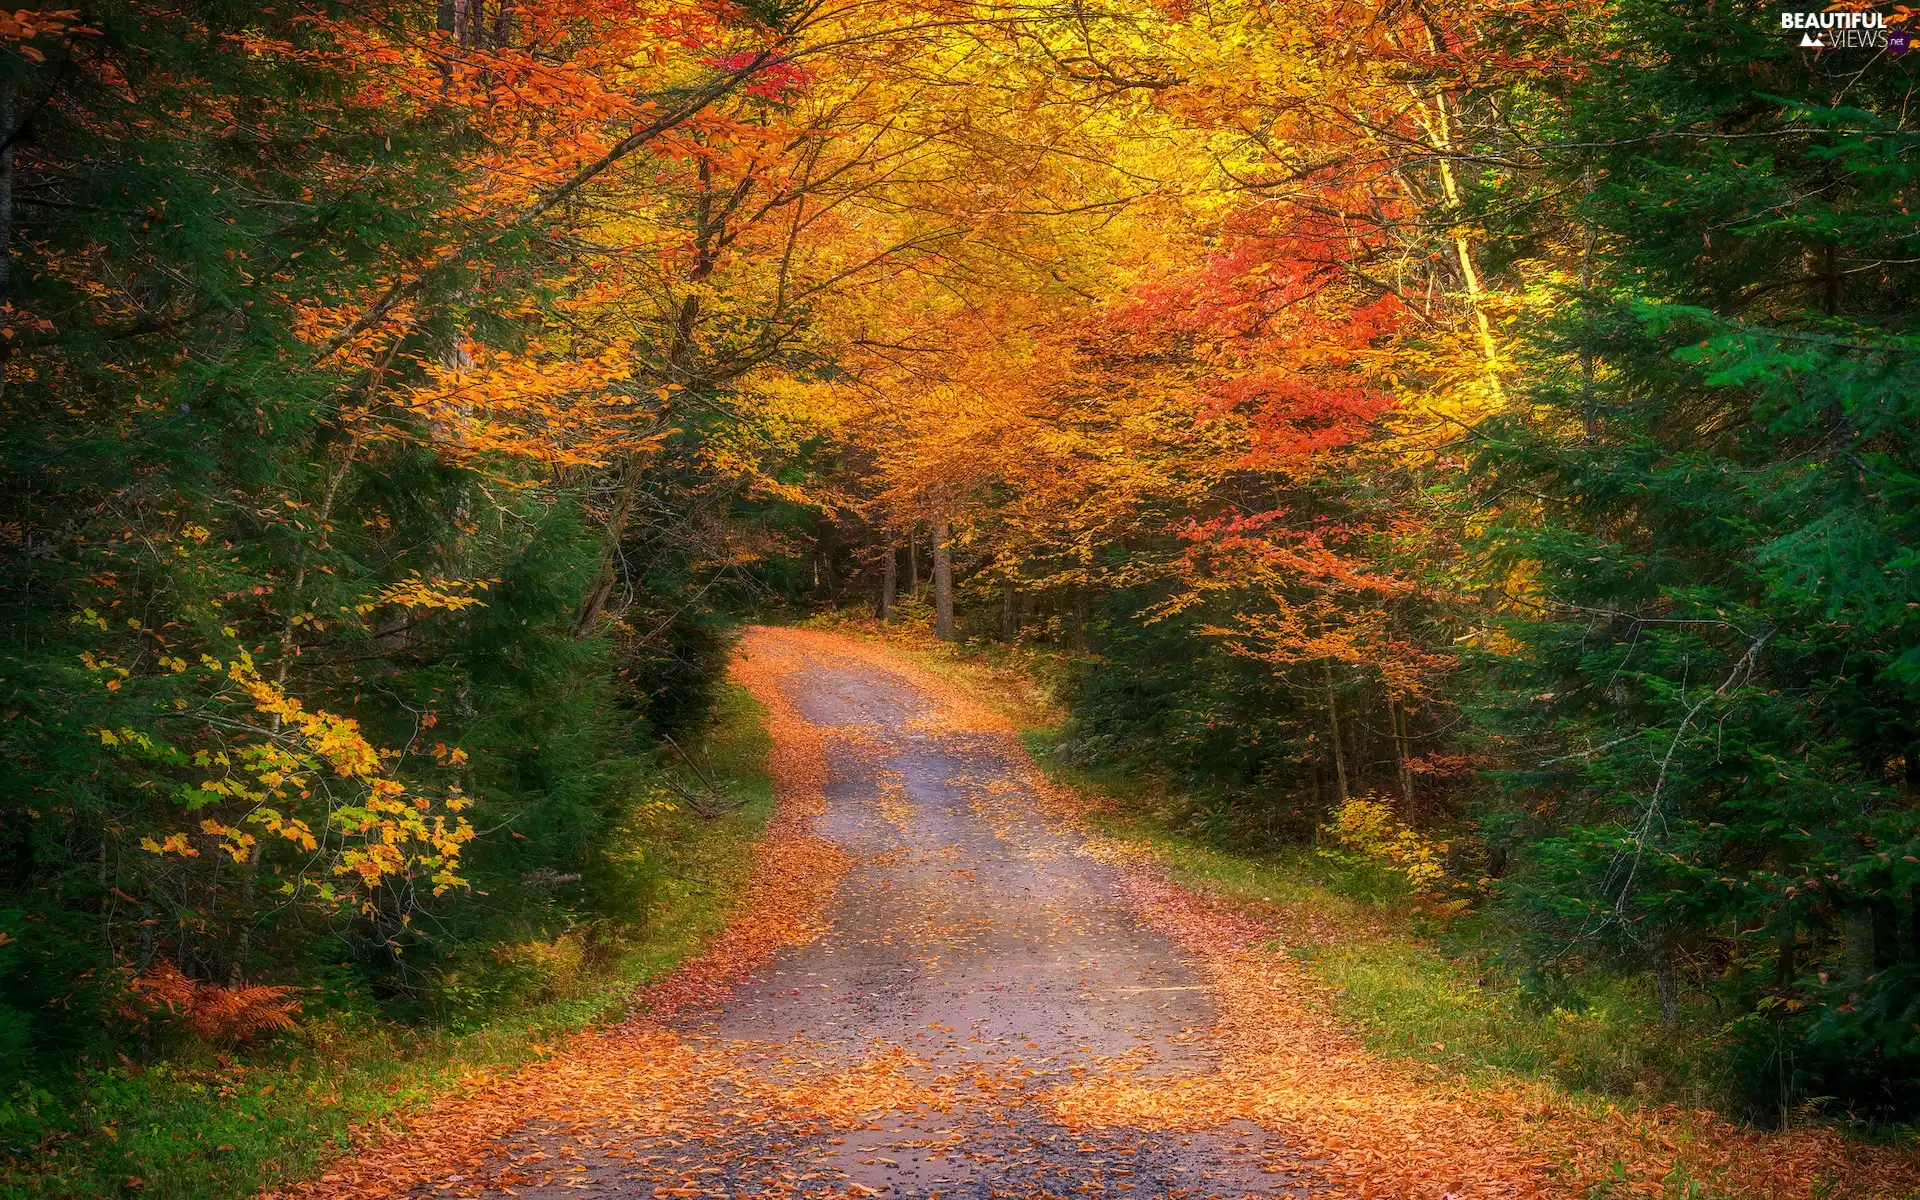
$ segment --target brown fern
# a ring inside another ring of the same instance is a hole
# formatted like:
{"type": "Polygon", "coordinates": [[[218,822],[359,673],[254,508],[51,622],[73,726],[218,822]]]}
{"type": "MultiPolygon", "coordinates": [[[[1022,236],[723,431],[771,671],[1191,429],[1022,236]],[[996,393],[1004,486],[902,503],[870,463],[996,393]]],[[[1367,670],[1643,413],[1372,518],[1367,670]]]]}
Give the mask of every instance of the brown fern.
{"type": "Polygon", "coordinates": [[[175,963],[162,959],[131,981],[129,1016],[150,1021],[162,1013],[179,1020],[198,1037],[209,1042],[227,1043],[245,1041],[265,1031],[284,1031],[294,1028],[299,1010],[296,987],[239,984],[231,987],[189,978],[175,963]]]}

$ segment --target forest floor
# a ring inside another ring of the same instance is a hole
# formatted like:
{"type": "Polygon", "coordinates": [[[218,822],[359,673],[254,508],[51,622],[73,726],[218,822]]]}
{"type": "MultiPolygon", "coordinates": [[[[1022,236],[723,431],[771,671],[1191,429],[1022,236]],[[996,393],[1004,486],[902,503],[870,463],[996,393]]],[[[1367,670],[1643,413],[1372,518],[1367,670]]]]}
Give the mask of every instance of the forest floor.
{"type": "Polygon", "coordinates": [[[639,1013],[621,1025],[573,1038],[535,1066],[470,1087],[417,1114],[403,1131],[337,1163],[297,1195],[980,1197],[1330,1195],[1438,1200],[1445,1196],[1905,1197],[1915,1193],[1920,1155],[1850,1140],[1819,1125],[1768,1135],[1678,1106],[1617,1109],[1520,1076],[1449,1071],[1437,1063],[1378,1055],[1338,1016],[1331,989],[1303,965],[1302,949],[1338,937],[1307,910],[1255,905],[1185,883],[1148,840],[1115,835],[1097,797],[1047,782],[1026,754],[1008,703],[871,640],[820,630],[756,628],[744,641],[733,674],[768,710],[778,806],[737,918],[688,966],[642,993],[639,1013]]]}

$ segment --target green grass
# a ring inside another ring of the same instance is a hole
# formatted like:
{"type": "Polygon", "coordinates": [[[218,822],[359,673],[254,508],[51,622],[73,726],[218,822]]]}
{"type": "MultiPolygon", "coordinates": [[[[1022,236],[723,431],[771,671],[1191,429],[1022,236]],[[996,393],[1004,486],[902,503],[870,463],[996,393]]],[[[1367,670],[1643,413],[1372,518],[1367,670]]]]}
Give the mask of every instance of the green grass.
{"type": "Polygon", "coordinates": [[[1565,1091],[1634,1102],[1679,1102],[1691,1106],[1719,1107],[1725,1103],[1724,1083],[1709,1054],[1699,1052],[1714,1043],[1712,1030],[1690,1050],[1684,1037],[1659,1030],[1651,1001],[1633,981],[1597,976],[1578,981],[1578,996],[1565,1005],[1536,999],[1508,977],[1477,975],[1473,966],[1412,938],[1383,937],[1309,954],[1315,972],[1337,992],[1336,1010],[1358,1028],[1375,1051],[1428,1058],[1467,1072],[1487,1068],[1553,1082],[1565,1091]]]}
{"type": "Polygon", "coordinates": [[[773,810],[772,783],[764,768],[770,743],[761,708],[743,689],[727,687],[719,701],[715,722],[694,751],[709,775],[744,806],[714,821],[658,807],[637,834],[634,852],[650,855],[657,880],[647,917],[609,965],[571,975],[550,999],[515,1006],[467,1030],[407,1026],[350,1011],[329,1013],[262,1050],[224,1060],[217,1056],[164,1060],[144,1070],[131,1063],[77,1082],[79,1099],[16,1094],[0,1110],[0,1123],[14,1110],[65,1104],[67,1133],[31,1146],[6,1146],[11,1159],[0,1163],[0,1196],[43,1197],[136,1196],[172,1200],[249,1196],[265,1188],[306,1177],[371,1130],[454,1090],[469,1076],[507,1072],[536,1058],[571,1033],[624,1014],[634,989],[670,971],[723,927],[750,877],[754,846],[773,810]]]}

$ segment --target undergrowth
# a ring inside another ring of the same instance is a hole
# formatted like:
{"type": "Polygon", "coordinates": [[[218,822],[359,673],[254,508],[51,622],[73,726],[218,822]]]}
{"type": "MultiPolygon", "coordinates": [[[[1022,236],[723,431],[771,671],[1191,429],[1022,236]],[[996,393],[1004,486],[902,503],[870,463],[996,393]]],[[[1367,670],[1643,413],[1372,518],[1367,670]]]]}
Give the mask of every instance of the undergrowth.
{"type": "Polygon", "coordinates": [[[77,1080],[71,1096],[16,1091],[0,1110],[0,1134],[8,1157],[0,1166],[0,1194],[9,1197],[137,1196],[165,1200],[244,1196],[303,1175],[376,1133],[384,1125],[446,1093],[548,1054],[569,1034],[626,1014],[634,990],[670,971],[724,925],[750,877],[754,845],[773,810],[772,785],[765,768],[769,740],[760,706],[741,688],[727,686],[718,698],[713,722],[692,750],[708,776],[742,806],[710,822],[652,795],[636,802],[623,853],[646,856],[652,886],[644,917],[622,931],[609,950],[597,951],[586,928],[510,948],[496,956],[513,985],[476,983],[469,1003],[455,998],[432,1019],[411,1025],[388,1019],[349,993],[318,997],[293,1032],[259,1049],[168,1056],[145,1068],[131,1056],[77,1080]]]}

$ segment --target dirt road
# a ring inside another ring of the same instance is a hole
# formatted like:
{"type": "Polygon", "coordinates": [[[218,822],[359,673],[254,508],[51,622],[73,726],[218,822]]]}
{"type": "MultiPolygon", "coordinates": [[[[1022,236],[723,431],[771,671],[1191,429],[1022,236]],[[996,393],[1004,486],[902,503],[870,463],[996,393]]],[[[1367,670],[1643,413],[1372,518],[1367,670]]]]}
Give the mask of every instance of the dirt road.
{"type": "Polygon", "coordinates": [[[1141,926],[1120,891],[1116,868],[1087,855],[1084,838],[1043,812],[1030,766],[1012,735],[841,643],[788,631],[756,630],[745,650],[750,679],[791,737],[796,719],[818,731],[827,773],[812,827],[844,864],[817,938],[781,950],[708,1004],[689,1006],[666,1022],[720,1078],[713,1093],[671,1133],[599,1136],[587,1147],[569,1118],[533,1123],[515,1138],[520,1153],[550,1153],[572,1137],[581,1170],[519,1195],[644,1195],[695,1187],[701,1195],[756,1196],[782,1191],[958,1197],[1112,1194],[1207,1197],[1277,1194],[1300,1182],[1286,1149],[1245,1121],[1189,1133],[1067,1129],[1047,1115],[1046,1095],[1080,1080],[1123,1074],[1141,1082],[1213,1069],[1205,1035],[1217,1016],[1203,981],[1171,939],[1141,926]]]}

